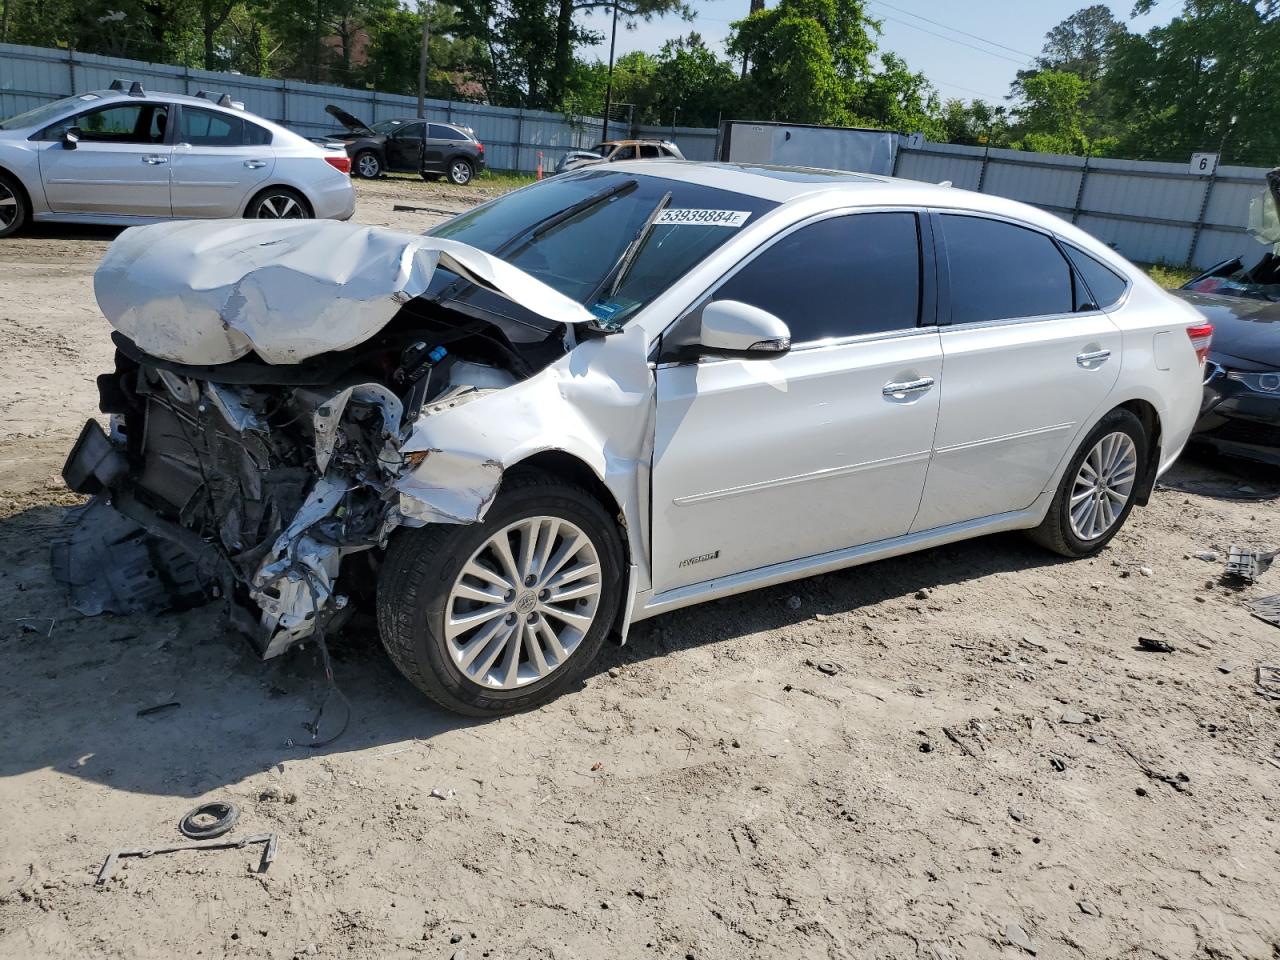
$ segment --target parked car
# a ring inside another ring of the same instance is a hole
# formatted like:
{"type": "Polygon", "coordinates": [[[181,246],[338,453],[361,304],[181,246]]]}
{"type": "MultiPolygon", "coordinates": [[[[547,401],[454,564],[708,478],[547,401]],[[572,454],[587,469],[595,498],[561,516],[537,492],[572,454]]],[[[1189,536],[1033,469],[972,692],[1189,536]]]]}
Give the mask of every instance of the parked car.
{"type": "Polygon", "coordinates": [[[336,135],[345,145],[356,175],[368,179],[377,178],[387,171],[420,173],[424,179],[432,180],[445,176],[456,185],[464,185],[485,168],[485,149],[471,128],[411,118],[389,119],[369,125],[333,104],[324,109],[346,127],[348,133],[336,135]]]}
{"type": "Polygon", "coordinates": [[[1247,268],[1243,256],[1222,262],[1187,282],[1177,294],[1197,309],[1214,325],[1216,333],[1207,364],[1201,415],[1192,437],[1194,443],[1224,454],[1244,457],[1272,464],[1280,464],[1280,257],[1275,253],[1280,237],[1280,168],[1266,174],[1267,187],[1250,205],[1250,231],[1267,249],[1247,268]]]}
{"type": "Polygon", "coordinates": [[[493,200],[418,236],[346,224],[161,226],[123,233],[107,253],[94,284],[117,346],[115,370],[100,377],[101,409],[113,416],[111,435],[89,420],[63,471],[72,490],[99,495],[91,510],[114,515],[111,537],[84,537],[61,565],[72,588],[127,604],[127,590],[101,572],[131,570],[141,588],[223,596],[264,657],[335,628],[362,598],[371,598],[389,657],[426,694],[453,711],[486,716],[534,706],[569,688],[612,630],[623,640],[633,622],[723,596],[997,531],[1023,529],[1054,553],[1083,558],[1102,550],[1182,450],[1198,414],[1203,359],[1213,332],[1200,315],[1091,236],[1046,212],[1008,200],[929,184],[823,171],[648,161],[574,170],[493,200]],[[148,536],[188,556],[156,576],[146,570],[148,536]]]}
{"type": "Polygon", "coordinates": [[[601,142],[589,150],[576,150],[568,152],[558,163],[554,172],[559,173],[586,165],[604,162],[616,162],[633,160],[670,159],[685,160],[679,148],[672,142],[667,140],[617,140],[601,142]]]}
{"type": "Polygon", "coordinates": [[[1246,296],[1198,292],[1188,287],[1178,293],[1214,326],[1213,346],[1208,356],[1201,411],[1191,441],[1220,453],[1280,465],[1280,303],[1246,296]]]}
{"type": "Polygon", "coordinates": [[[88,92],[49,103],[0,122],[0,236],[11,235],[30,221],[127,225],[186,218],[350,218],[355,202],[348,159],[249,112],[225,95],[216,99],[146,91],[140,83],[115,82],[111,89],[88,92]]]}

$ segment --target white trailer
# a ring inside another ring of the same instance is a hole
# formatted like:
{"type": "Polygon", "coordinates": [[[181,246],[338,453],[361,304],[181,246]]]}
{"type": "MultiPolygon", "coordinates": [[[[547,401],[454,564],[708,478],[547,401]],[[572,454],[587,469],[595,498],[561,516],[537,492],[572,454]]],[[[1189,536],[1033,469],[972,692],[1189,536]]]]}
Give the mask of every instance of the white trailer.
{"type": "Polygon", "coordinates": [[[900,138],[896,131],[767,122],[726,121],[721,124],[718,157],[721,161],[809,167],[892,175],[900,138]]]}

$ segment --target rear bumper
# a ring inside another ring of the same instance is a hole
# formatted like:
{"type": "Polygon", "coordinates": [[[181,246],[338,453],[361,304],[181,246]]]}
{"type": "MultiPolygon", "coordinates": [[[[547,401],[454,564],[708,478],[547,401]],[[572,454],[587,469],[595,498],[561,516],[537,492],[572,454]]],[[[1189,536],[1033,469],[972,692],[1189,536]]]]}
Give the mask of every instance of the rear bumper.
{"type": "Polygon", "coordinates": [[[328,180],[313,191],[310,199],[315,217],[321,219],[348,220],[354,215],[356,200],[355,189],[350,177],[340,174],[341,181],[328,180]]]}

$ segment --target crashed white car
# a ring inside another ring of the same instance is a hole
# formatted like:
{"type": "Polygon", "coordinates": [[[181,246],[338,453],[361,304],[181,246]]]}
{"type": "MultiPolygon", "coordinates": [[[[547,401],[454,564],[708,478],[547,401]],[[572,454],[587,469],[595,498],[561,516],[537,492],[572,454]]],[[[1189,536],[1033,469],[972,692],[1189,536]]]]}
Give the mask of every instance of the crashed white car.
{"type": "Polygon", "coordinates": [[[446,708],[482,716],[538,705],[575,682],[611,631],[624,640],[632,622],[701,601],[994,531],[1024,528],[1050,549],[1082,557],[1104,546],[1181,450],[1198,412],[1202,362],[1211,332],[1193,309],[1172,299],[1107,247],[1055,217],[1015,202],[919,183],[829,172],[651,162],[572,171],[485,204],[421,236],[339,223],[175,223],[129,230],[110,247],[95,282],[117,349],[115,370],[98,378],[110,432],[90,420],[63,471],[71,488],[97,495],[54,556],[80,610],[133,610],[221,598],[265,658],[338,628],[354,607],[373,605],[389,656],[411,681],[446,708]]]}

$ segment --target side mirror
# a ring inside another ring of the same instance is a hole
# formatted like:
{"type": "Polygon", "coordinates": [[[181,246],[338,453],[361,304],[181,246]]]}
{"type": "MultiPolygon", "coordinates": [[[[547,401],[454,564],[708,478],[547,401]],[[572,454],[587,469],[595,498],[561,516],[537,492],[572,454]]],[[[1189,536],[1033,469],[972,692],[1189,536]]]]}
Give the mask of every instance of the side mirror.
{"type": "Polygon", "coordinates": [[[705,355],[746,359],[770,359],[786,354],[791,348],[791,334],[785,322],[771,313],[742,302],[730,300],[721,300],[708,303],[702,310],[698,352],[705,355]]]}
{"type": "Polygon", "coordinates": [[[79,127],[69,127],[63,132],[62,139],[63,149],[72,150],[76,149],[81,137],[79,127]]]}

